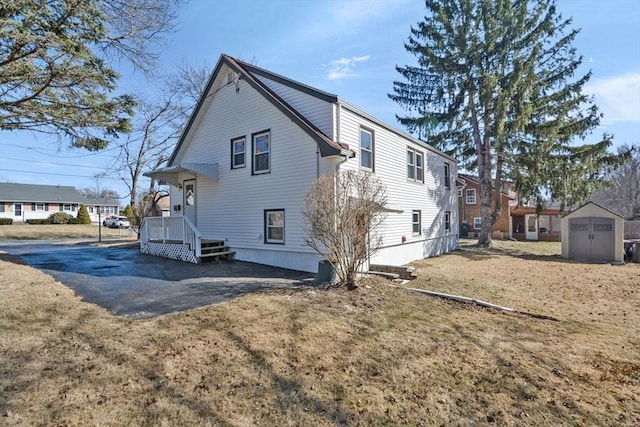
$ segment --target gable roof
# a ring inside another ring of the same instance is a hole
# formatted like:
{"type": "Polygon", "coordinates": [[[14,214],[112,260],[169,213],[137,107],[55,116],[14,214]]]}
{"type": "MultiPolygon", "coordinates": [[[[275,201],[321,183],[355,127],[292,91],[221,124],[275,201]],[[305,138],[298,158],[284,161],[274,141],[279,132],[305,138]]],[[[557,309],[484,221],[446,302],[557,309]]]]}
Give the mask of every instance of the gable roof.
{"type": "Polygon", "coordinates": [[[321,156],[342,155],[352,157],[356,154],[349,149],[348,145],[332,140],[319,129],[307,118],[286,102],[257,77],[258,75],[266,77],[293,87],[306,93],[329,102],[337,102],[337,96],[318,90],[257,67],[223,54],[216,65],[198,102],[191,115],[167,164],[171,166],[174,162],[214,83],[223,66],[227,66],[239,74],[239,78],[244,80],[254,89],[295,123],[313,139],[318,143],[321,156]]]}
{"type": "Polygon", "coordinates": [[[30,184],[4,183],[0,183],[0,201],[9,202],[51,202],[74,203],[79,203],[81,199],[80,193],[76,188],[69,186],[58,186],[30,184]]]}
{"type": "Polygon", "coordinates": [[[567,218],[571,217],[576,216],[576,213],[590,205],[593,205],[598,208],[604,211],[616,216],[624,219],[624,217],[623,216],[592,201],[588,201],[588,202],[584,204],[572,211],[566,214],[563,218],[567,218]]]}

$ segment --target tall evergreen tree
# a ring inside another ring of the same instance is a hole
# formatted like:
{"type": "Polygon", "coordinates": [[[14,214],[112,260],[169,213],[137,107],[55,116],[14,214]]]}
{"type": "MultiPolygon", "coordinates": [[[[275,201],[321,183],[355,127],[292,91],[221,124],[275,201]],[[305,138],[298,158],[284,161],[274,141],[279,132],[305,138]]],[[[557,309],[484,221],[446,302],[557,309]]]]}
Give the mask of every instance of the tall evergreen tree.
{"type": "Polygon", "coordinates": [[[153,0],[4,0],[0,4],[0,130],[27,130],[51,133],[69,141],[71,145],[95,150],[105,147],[109,138],[130,130],[130,118],[135,101],[131,95],[113,95],[120,75],[108,64],[108,60],[116,57],[125,59],[142,70],[153,66],[154,52],[151,48],[160,34],[171,29],[174,16],[174,8],[181,0],[157,1],[153,0]]]}
{"type": "Polygon", "coordinates": [[[405,81],[395,81],[391,98],[405,108],[407,115],[397,118],[408,130],[427,142],[459,158],[463,168],[477,172],[479,178],[482,225],[478,244],[490,246],[492,228],[501,212],[501,188],[505,178],[513,180],[518,191],[538,203],[546,196],[571,204],[584,200],[601,178],[605,166],[615,163],[617,157],[606,153],[612,138],[605,134],[601,142],[593,145],[574,145],[576,138],[583,138],[598,125],[601,115],[591,96],[583,94],[583,87],[591,75],[574,76],[582,60],[572,45],[579,30],[570,29],[571,19],[566,20],[557,12],[554,0],[426,0],[426,17],[412,31],[405,48],[417,57],[417,66],[395,67],[405,81]]]}

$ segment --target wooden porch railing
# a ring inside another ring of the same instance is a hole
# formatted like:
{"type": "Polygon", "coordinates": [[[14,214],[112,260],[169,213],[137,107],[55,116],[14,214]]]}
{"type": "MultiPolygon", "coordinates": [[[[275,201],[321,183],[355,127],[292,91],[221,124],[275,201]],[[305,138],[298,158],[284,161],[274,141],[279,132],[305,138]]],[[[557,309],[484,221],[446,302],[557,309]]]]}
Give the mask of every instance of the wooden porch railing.
{"type": "Polygon", "coordinates": [[[188,244],[195,252],[196,257],[201,257],[201,245],[202,235],[188,217],[182,216],[169,216],[167,217],[148,217],[144,218],[140,229],[140,235],[141,243],[155,242],[188,244]]]}

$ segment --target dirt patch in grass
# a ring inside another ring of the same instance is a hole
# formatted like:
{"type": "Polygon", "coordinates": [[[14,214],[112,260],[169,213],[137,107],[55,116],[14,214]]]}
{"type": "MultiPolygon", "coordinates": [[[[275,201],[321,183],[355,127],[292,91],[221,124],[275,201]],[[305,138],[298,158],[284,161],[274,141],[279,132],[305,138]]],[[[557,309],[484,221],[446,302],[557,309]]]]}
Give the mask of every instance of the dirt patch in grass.
{"type": "Polygon", "coordinates": [[[136,321],[114,317],[98,307],[82,302],[67,288],[5,254],[0,254],[0,331],[0,424],[19,425],[526,425],[639,425],[640,417],[640,266],[583,265],[558,259],[559,245],[521,244],[507,243],[489,251],[472,248],[416,263],[419,276],[410,286],[474,297],[559,319],[547,321],[442,300],[390,287],[381,279],[370,279],[356,292],[312,288],[251,295],[226,303],[149,320],[136,321]]]}
{"type": "Polygon", "coordinates": [[[100,233],[104,239],[137,239],[137,234],[131,230],[127,229],[113,229],[105,227],[100,227],[96,224],[85,225],[81,224],[50,224],[44,225],[19,223],[19,224],[6,225],[0,226],[0,242],[3,240],[21,240],[44,239],[62,239],[66,238],[81,239],[93,239],[98,240],[100,233]]]}

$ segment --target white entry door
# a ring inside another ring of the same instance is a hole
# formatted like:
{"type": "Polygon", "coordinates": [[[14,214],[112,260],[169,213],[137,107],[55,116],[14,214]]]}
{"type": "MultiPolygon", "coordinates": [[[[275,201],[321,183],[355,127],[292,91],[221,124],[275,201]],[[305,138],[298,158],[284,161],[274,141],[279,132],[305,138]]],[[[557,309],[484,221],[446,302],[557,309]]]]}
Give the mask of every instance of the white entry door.
{"type": "Polygon", "coordinates": [[[184,215],[190,219],[194,225],[197,225],[196,218],[196,180],[194,179],[183,181],[183,209],[184,215]]]}
{"type": "Polygon", "coordinates": [[[525,235],[526,240],[538,240],[538,220],[536,215],[525,215],[526,237],[525,235]]]}

